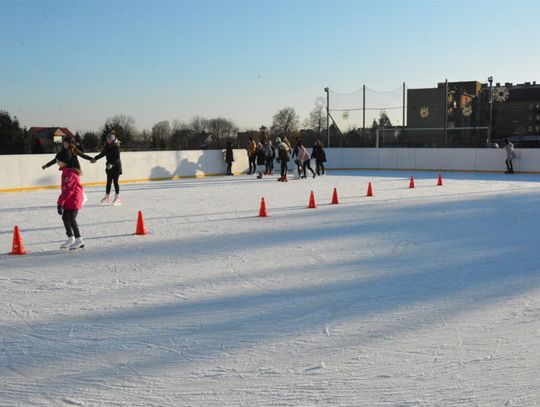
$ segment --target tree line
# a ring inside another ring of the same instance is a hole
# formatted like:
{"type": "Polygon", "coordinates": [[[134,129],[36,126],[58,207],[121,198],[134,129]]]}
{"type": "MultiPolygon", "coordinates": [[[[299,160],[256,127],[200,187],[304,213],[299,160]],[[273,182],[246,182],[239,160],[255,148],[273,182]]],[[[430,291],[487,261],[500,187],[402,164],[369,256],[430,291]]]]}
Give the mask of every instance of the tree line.
{"type": "MultiPolygon", "coordinates": [[[[327,117],[324,97],[318,97],[315,101],[313,109],[303,123],[293,107],[284,107],[273,115],[271,127],[261,126],[255,130],[240,132],[238,127],[232,120],[221,117],[209,119],[197,115],[186,122],[181,120],[161,121],[153,125],[151,129],[137,130],[134,117],[126,115],[119,115],[108,118],[101,129],[74,135],[84,151],[98,151],[105,141],[106,135],[113,129],[122,144],[122,149],[130,151],[166,150],[221,149],[230,141],[237,148],[244,148],[249,136],[259,141],[261,138],[270,139],[286,136],[291,140],[300,135],[309,146],[317,139],[326,144],[327,117]]],[[[21,126],[17,118],[13,117],[6,111],[0,111],[0,154],[20,154],[42,152],[35,149],[29,131],[21,126]]],[[[339,144],[347,147],[347,135],[354,133],[354,129],[343,135],[335,125],[331,124],[330,129],[333,137],[340,136],[339,144]]],[[[381,115],[380,126],[388,127],[386,114],[381,115]]],[[[374,123],[374,127],[380,124],[374,123]]]]}

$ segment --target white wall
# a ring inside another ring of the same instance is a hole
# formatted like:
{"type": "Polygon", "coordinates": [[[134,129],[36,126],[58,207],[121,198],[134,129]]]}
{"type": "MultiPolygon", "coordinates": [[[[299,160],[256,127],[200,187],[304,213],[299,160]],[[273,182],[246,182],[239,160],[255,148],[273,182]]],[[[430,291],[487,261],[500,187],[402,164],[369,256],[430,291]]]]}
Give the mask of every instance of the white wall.
{"type": "MultiPolygon", "coordinates": [[[[331,148],[326,150],[328,160],[326,167],[330,169],[381,169],[426,170],[483,171],[497,172],[505,171],[505,149],[470,149],[360,148],[331,148]]],[[[223,151],[215,150],[196,151],[125,152],[121,154],[123,170],[121,181],[126,182],[144,181],[151,179],[168,179],[184,177],[225,174],[226,166],[223,157],[223,151]]],[[[42,165],[54,158],[54,154],[46,155],[8,155],[0,156],[0,192],[51,187],[57,187],[60,181],[57,166],[52,166],[45,170],[40,169],[42,165]]],[[[514,162],[515,171],[530,172],[540,172],[540,149],[517,149],[517,158],[514,162]]],[[[82,180],[84,184],[104,183],[106,179],[105,170],[105,157],[94,164],[82,159],[79,160],[83,170],[82,180]]],[[[245,150],[234,150],[233,172],[238,173],[248,171],[248,162],[245,150]]],[[[97,153],[88,153],[91,157],[97,153]]]]}

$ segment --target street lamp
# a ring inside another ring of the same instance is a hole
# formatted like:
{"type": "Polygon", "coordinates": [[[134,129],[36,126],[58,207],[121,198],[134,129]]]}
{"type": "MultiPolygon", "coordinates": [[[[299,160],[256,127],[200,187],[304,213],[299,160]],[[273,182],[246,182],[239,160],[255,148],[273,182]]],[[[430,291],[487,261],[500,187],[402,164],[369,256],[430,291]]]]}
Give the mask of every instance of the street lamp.
{"type": "Polygon", "coordinates": [[[327,147],[329,147],[330,143],[330,139],[329,120],[329,87],[325,87],[324,90],[326,92],[327,96],[327,109],[326,107],[327,113],[327,147]]]}
{"type": "Polygon", "coordinates": [[[493,95],[492,86],[493,78],[491,75],[489,78],[488,76],[489,88],[489,113],[488,134],[487,142],[488,146],[489,146],[491,142],[492,124],[492,120],[493,102],[493,95]]]}

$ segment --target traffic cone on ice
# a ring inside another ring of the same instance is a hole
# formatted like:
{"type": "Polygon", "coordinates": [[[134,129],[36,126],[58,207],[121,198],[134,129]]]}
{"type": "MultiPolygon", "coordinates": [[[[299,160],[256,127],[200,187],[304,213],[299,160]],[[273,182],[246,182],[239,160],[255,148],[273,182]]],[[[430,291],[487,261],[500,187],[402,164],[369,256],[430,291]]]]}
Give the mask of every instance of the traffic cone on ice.
{"type": "Polygon", "coordinates": [[[313,191],[311,191],[309,201],[308,208],[312,208],[312,209],[316,208],[315,200],[313,191]]]}
{"type": "Polygon", "coordinates": [[[412,189],[415,187],[414,184],[414,180],[413,176],[411,176],[410,181],[409,188],[412,189]]]}
{"type": "Polygon", "coordinates": [[[21,236],[17,224],[14,228],[13,240],[12,245],[12,249],[11,254],[16,255],[23,255],[27,253],[24,248],[21,236]]]}
{"type": "Polygon", "coordinates": [[[148,232],[145,228],[143,218],[142,213],[140,210],[138,213],[138,217],[136,230],[135,235],[144,235],[148,234],[148,232]]]}
{"type": "Polygon", "coordinates": [[[338,189],[334,188],[332,198],[331,204],[337,204],[339,203],[338,199],[337,190],[338,189]]]}
{"type": "Polygon", "coordinates": [[[367,197],[372,197],[373,195],[371,182],[369,182],[368,185],[367,193],[367,197]]]}
{"type": "Polygon", "coordinates": [[[261,201],[259,213],[259,217],[266,217],[268,216],[265,202],[264,198],[265,197],[261,198],[261,201]]]}
{"type": "Polygon", "coordinates": [[[438,179],[437,186],[441,186],[443,185],[442,181],[442,177],[439,173],[438,179]]]}

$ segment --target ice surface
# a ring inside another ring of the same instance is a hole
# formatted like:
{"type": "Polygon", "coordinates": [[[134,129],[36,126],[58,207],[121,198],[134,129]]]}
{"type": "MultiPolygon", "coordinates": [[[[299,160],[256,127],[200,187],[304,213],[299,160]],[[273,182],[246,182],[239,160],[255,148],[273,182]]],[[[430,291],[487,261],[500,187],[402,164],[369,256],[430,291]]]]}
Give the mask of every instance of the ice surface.
{"type": "Polygon", "coordinates": [[[86,188],[89,199],[78,218],[86,248],[62,254],[57,250],[66,237],[55,204],[58,190],[0,194],[0,348],[0,406],[8,406],[414,406],[534,406],[540,404],[540,239],[540,175],[443,173],[443,187],[436,187],[438,173],[372,172],[335,172],[323,177],[279,183],[272,177],[259,180],[247,175],[122,185],[123,206],[102,206],[103,187],[86,188]],[[27,256],[9,256],[14,224],[20,228],[27,256]],[[138,210],[142,211],[149,235],[134,236],[138,210]],[[258,218],[261,197],[265,198],[269,217],[258,218]],[[317,209],[307,209],[310,190],[314,191],[317,209]],[[334,186],[338,190],[340,205],[330,205],[334,186]],[[372,181],[374,197],[366,197],[367,183],[372,181]],[[417,187],[408,189],[411,174],[417,187]]]}

